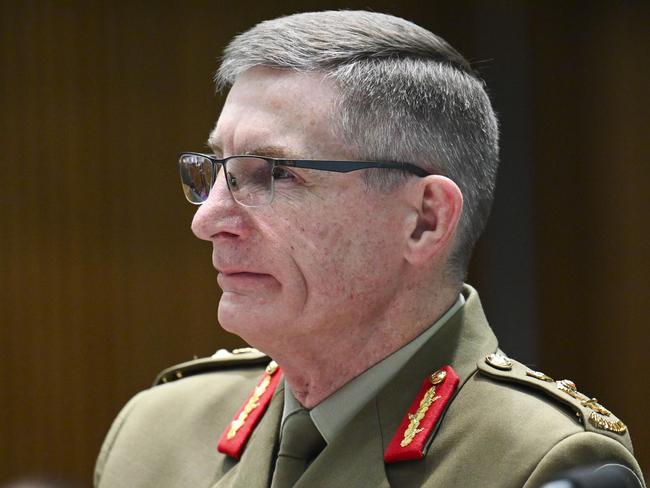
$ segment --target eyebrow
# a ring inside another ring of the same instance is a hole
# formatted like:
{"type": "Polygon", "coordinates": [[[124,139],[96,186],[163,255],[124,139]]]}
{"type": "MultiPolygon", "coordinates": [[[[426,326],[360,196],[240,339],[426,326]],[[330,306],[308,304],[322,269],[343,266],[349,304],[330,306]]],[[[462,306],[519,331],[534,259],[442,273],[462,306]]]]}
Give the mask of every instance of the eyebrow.
{"type": "Polygon", "coordinates": [[[280,159],[300,159],[298,155],[292,151],[287,148],[282,146],[272,145],[266,145],[262,146],[257,146],[249,149],[243,154],[250,155],[256,155],[263,156],[280,159]]]}
{"type": "MultiPolygon", "coordinates": [[[[280,159],[301,159],[300,155],[285,147],[277,145],[262,145],[260,146],[254,146],[239,153],[241,155],[254,155],[280,159]]],[[[216,156],[223,157],[223,149],[218,145],[214,139],[208,138],[207,145],[216,156]]]]}

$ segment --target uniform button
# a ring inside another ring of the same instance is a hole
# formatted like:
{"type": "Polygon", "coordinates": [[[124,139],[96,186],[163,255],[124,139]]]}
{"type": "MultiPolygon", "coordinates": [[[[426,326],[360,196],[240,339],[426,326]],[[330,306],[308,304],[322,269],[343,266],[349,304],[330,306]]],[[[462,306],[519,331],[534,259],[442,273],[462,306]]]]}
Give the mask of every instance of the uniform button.
{"type": "Polygon", "coordinates": [[[486,356],[485,360],[487,364],[497,369],[507,371],[512,369],[512,363],[510,359],[500,354],[494,353],[486,356]]]}
{"type": "Polygon", "coordinates": [[[445,380],[446,375],[446,371],[442,370],[438,370],[431,374],[430,379],[430,380],[433,385],[437,385],[441,383],[445,380]]]}

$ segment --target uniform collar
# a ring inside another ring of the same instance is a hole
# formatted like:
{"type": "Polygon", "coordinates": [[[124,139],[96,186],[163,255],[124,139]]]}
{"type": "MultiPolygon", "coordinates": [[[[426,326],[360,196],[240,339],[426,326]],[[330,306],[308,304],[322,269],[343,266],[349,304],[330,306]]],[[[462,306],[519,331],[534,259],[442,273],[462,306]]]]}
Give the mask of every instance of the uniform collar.
{"type": "MultiPolygon", "coordinates": [[[[371,367],[338,390],[318,405],[310,410],[310,415],[314,423],[325,440],[329,444],[334,438],[357,413],[393,378],[424,344],[432,338],[443,326],[465,303],[465,298],[461,293],[455,303],[433,324],[408,343],[371,367]]],[[[294,412],[303,408],[287,386],[284,391],[284,407],[282,421],[282,426],[287,417],[294,412]]]]}

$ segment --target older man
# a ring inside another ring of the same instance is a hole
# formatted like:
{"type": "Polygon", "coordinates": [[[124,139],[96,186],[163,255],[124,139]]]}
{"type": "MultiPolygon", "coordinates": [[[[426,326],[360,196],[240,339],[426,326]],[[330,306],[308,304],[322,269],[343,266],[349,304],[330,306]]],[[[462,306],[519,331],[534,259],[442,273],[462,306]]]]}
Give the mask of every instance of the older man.
{"type": "Polygon", "coordinates": [[[217,76],[219,87],[232,87],[210,140],[211,154],[181,153],[179,163],[185,196],[199,206],[192,225],[195,235],[213,243],[213,261],[223,293],[219,305],[219,323],[257,348],[217,353],[211,358],[189,362],[163,371],[154,387],[136,396],[117,418],[100,454],[95,478],[98,487],[374,487],[378,486],[537,487],[573,465],[615,463],[640,475],[625,425],[594,399],[584,396],[569,380],[556,381],[503,355],[484,317],[477,293],[463,281],[472,249],[489,215],[498,161],[498,125],[482,83],[464,58],[442,39],[405,20],[377,13],[343,11],[300,14],[263,23],[231,41],[217,76]]]}

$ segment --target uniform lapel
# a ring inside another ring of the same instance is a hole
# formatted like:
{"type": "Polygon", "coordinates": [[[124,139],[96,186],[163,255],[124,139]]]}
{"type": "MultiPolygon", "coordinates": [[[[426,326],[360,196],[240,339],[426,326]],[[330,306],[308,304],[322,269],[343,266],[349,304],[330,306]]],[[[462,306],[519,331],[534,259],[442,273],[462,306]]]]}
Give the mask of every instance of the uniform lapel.
{"type": "Polygon", "coordinates": [[[278,386],[267,409],[252,435],[245,449],[241,458],[238,462],[231,459],[224,455],[224,469],[228,470],[212,488],[269,488],[277,445],[277,441],[283,408],[284,384],[282,380],[278,386]],[[229,470],[227,466],[232,465],[229,470]]]}

